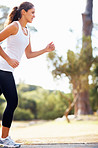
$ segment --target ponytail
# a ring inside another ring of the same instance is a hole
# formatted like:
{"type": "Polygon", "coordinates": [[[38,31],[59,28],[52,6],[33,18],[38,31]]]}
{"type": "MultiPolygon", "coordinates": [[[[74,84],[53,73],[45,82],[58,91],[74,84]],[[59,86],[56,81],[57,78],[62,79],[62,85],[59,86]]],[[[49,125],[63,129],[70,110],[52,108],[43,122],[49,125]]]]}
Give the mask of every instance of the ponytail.
{"type": "Polygon", "coordinates": [[[23,2],[22,5],[21,3],[19,7],[14,7],[11,12],[8,16],[6,21],[4,25],[4,27],[5,27],[14,21],[18,21],[21,17],[21,10],[24,9],[27,13],[28,10],[33,8],[34,6],[32,3],[28,2],[23,2]]]}
{"type": "Polygon", "coordinates": [[[4,27],[5,27],[14,21],[17,21],[20,16],[20,14],[18,10],[18,7],[14,7],[11,12],[8,16],[6,22],[5,21],[4,27]]]}

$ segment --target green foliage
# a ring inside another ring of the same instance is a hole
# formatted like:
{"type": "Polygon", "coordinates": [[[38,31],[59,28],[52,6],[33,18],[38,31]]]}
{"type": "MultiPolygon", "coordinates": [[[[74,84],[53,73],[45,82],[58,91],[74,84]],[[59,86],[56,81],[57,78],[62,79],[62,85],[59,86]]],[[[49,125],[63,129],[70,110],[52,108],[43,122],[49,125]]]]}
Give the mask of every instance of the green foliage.
{"type": "Polygon", "coordinates": [[[65,71],[66,75],[72,77],[78,75],[79,75],[79,63],[78,65],[79,58],[79,54],[75,54],[73,51],[69,50],[68,49],[67,56],[67,62],[65,70],[66,69],[65,71]]]}
{"type": "Polygon", "coordinates": [[[19,98],[19,107],[23,109],[28,110],[29,109],[30,110],[33,115],[34,113],[35,120],[37,118],[36,115],[36,102],[34,100],[30,99],[23,98],[19,98]]]}
{"type": "Polygon", "coordinates": [[[6,106],[6,103],[2,103],[1,105],[0,103],[0,121],[2,119],[4,110],[6,106]]]}
{"type": "MultiPolygon", "coordinates": [[[[65,94],[62,92],[58,91],[46,90],[38,86],[35,87],[37,89],[33,90],[35,89],[28,89],[29,88],[34,88],[34,86],[29,85],[25,84],[19,84],[17,85],[19,101],[17,109],[15,111],[14,116],[14,120],[28,120],[39,119],[43,119],[47,120],[54,119],[60,117],[62,117],[64,114],[69,105],[70,100],[72,103],[73,99],[72,94],[65,94]],[[26,89],[27,88],[27,91],[26,89]]],[[[0,119],[2,119],[3,112],[4,110],[6,105],[5,100],[3,96],[1,96],[0,99],[1,104],[0,107],[0,119]]],[[[94,110],[95,111],[98,106],[97,101],[97,97],[95,101],[94,96],[89,97],[91,98],[92,107],[94,110]]],[[[69,113],[72,114],[73,114],[73,110],[69,113]]]]}
{"type": "Polygon", "coordinates": [[[54,119],[58,117],[62,117],[63,116],[66,109],[67,108],[66,101],[63,101],[59,93],[60,92],[52,92],[52,93],[45,97],[45,95],[41,100],[37,101],[37,110],[38,118],[41,119],[54,119]]]}
{"type": "Polygon", "coordinates": [[[4,96],[2,94],[0,97],[0,105],[5,102],[4,96]]]}
{"type": "Polygon", "coordinates": [[[5,100],[3,95],[1,95],[0,98],[0,121],[2,119],[3,113],[6,105],[5,100]]]}
{"type": "Polygon", "coordinates": [[[89,37],[84,37],[83,40],[85,41],[84,44],[85,48],[82,48],[80,52],[81,53],[74,53],[73,51],[69,50],[68,49],[67,56],[67,60],[62,60],[64,59],[63,56],[59,56],[56,52],[52,52],[48,54],[47,58],[50,62],[50,65],[52,73],[55,78],[59,75],[60,76],[62,76],[62,74],[65,74],[69,79],[72,84],[72,81],[71,80],[76,77],[79,77],[80,75],[85,77],[85,74],[89,74],[90,70],[90,68],[94,60],[93,56],[92,55],[91,38],[89,37]]]}
{"type": "Polygon", "coordinates": [[[15,112],[14,115],[14,120],[30,120],[34,119],[34,115],[31,113],[29,109],[28,110],[22,109],[18,107],[15,112]]]}
{"type": "Polygon", "coordinates": [[[38,86],[25,84],[23,83],[21,83],[17,85],[17,87],[20,93],[21,92],[26,92],[30,91],[35,90],[39,87],[38,86]]]}
{"type": "Polygon", "coordinates": [[[96,87],[96,86],[92,84],[90,87],[90,101],[91,107],[94,112],[98,110],[98,87],[96,87]]]}
{"type": "Polygon", "coordinates": [[[97,111],[98,109],[98,64],[96,63],[95,62],[92,72],[93,82],[90,86],[90,100],[91,106],[93,110],[93,111],[97,111]]]}
{"type": "Polygon", "coordinates": [[[27,90],[28,90],[29,86],[27,86],[27,84],[21,84],[17,85],[17,86],[19,98],[19,108],[27,110],[29,109],[32,114],[34,115],[34,119],[55,119],[55,118],[63,116],[66,109],[68,105],[68,103],[66,99],[62,97],[59,91],[52,91],[46,90],[38,86],[37,88],[36,86],[36,90],[28,91],[24,90],[26,91],[23,92],[24,89],[22,89],[22,87],[24,88],[25,86],[25,90],[27,87],[27,90]]]}
{"type": "Polygon", "coordinates": [[[19,100],[18,107],[19,109],[15,111],[15,121],[16,119],[22,120],[26,120],[24,114],[23,115],[24,110],[27,111],[29,110],[31,112],[28,112],[28,119],[31,115],[32,113],[34,119],[55,119],[55,118],[63,116],[66,108],[67,108],[68,104],[67,100],[61,96],[60,92],[58,91],[46,90],[38,86],[35,86],[21,83],[17,85],[18,94],[19,100]],[[20,115],[18,119],[18,117],[19,113],[20,115]],[[16,117],[17,114],[17,118],[16,117]]]}
{"type": "Polygon", "coordinates": [[[60,56],[55,52],[49,53],[47,57],[48,61],[50,61],[50,69],[54,77],[55,78],[59,78],[59,80],[62,76],[66,76],[70,79],[69,80],[73,87],[73,89],[76,89],[78,93],[79,92],[88,91],[89,87],[88,86],[88,77],[90,74],[90,69],[92,65],[97,59],[96,57],[93,57],[92,52],[91,37],[89,36],[86,37],[83,37],[83,45],[81,51],[80,49],[80,53],[74,53],[73,51],[69,50],[68,49],[67,55],[67,59],[65,60],[63,56],[64,55],[60,56]]]}
{"type": "MultiPolygon", "coordinates": [[[[90,74],[90,69],[93,63],[97,62],[98,64],[98,57],[93,57],[92,50],[93,50],[92,47],[91,36],[83,36],[82,41],[82,46],[81,50],[79,49],[80,52],[78,52],[76,53],[70,50],[68,50],[67,55],[67,59],[64,59],[64,55],[60,56],[55,52],[56,53],[49,53],[47,58],[49,62],[48,62],[50,65],[50,69],[52,73],[54,78],[59,78],[59,79],[63,76],[67,76],[69,79],[69,81],[72,85],[73,91],[72,91],[74,99],[74,100],[78,100],[75,106],[75,114],[79,114],[78,109],[80,110],[80,107],[81,109],[81,114],[88,114],[92,111],[90,111],[89,100],[89,83],[88,79],[90,74]],[[80,106],[79,104],[81,104],[81,107],[80,106]],[[85,102],[84,100],[85,97],[85,102]],[[60,60],[61,59],[63,60],[60,60]]],[[[94,85],[96,84],[93,84],[93,89],[90,90],[90,102],[92,105],[92,109],[95,110],[98,108],[97,101],[98,103],[98,85],[95,88],[94,85]],[[96,101],[96,106],[95,104],[96,101]],[[96,97],[97,95],[97,99],[96,97]]],[[[96,83],[98,84],[98,82],[96,83]]],[[[97,72],[98,74],[98,71],[97,72]]]]}

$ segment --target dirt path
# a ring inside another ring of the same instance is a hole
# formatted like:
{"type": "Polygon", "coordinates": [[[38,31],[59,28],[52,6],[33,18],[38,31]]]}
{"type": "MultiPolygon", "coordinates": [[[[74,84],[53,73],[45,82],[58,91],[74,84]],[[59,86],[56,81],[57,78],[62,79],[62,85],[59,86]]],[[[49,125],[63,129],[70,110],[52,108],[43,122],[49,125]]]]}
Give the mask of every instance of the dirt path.
{"type": "Polygon", "coordinates": [[[60,121],[56,120],[52,121],[31,121],[23,122],[25,121],[17,122],[13,122],[10,134],[13,140],[14,140],[17,142],[23,143],[21,147],[22,148],[98,148],[98,118],[96,121],[95,118],[92,120],[88,120],[88,117],[87,120],[80,120],[78,121],[72,120],[70,124],[65,121],[60,121]]]}
{"type": "MultiPolygon", "coordinates": [[[[61,121],[63,120],[44,121],[43,120],[37,121],[31,121],[23,122],[25,121],[17,122],[14,121],[11,128],[10,135],[14,141],[18,142],[22,142],[25,145],[27,145],[29,144],[35,147],[39,147],[40,146],[42,148],[44,144],[44,147],[50,147],[50,144],[52,144],[52,147],[55,147],[55,143],[57,147],[58,148],[60,143],[60,147],[69,143],[70,144],[76,143],[76,145],[82,143],[98,143],[98,116],[92,118],[92,117],[85,116],[85,119],[76,121],[77,120],[71,120],[71,122],[70,124],[65,121],[67,120],[61,121]],[[46,144],[48,145],[45,145],[46,144]]],[[[26,147],[27,146],[24,146],[24,148],[26,147]]],[[[90,145],[87,146],[90,147],[90,145]]],[[[72,146],[74,145],[69,145],[72,146]]],[[[81,145],[84,146],[86,145],[81,145]]],[[[69,146],[68,144],[67,146],[69,146]]],[[[78,148],[80,148],[79,146],[78,148]]],[[[93,148],[95,148],[94,146],[93,148]]]]}
{"type": "Polygon", "coordinates": [[[93,143],[98,142],[98,122],[96,121],[80,121],[76,122],[74,121],[69,124],[65,121],[60,121],[62,122],[56,121],[40,121],[35,123],[33,122],[14,122],[11,131],[11,136],[14,140],[18,142],[22,142],[25,144],[36,144],[53,143],[93,143]]]}

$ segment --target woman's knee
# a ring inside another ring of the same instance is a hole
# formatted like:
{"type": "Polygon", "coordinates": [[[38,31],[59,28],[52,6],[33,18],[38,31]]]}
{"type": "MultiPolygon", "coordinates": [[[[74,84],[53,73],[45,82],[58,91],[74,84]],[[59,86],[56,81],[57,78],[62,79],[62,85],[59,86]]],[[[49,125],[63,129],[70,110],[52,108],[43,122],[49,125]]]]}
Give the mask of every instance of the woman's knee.
{"type": "Polygon", "coordinates": [[[15,103],[14,101],[12,108],[14,108],[14,111],[16,109],[18,105],[18,101],[16,101],[15,103]]]}
{"type": "Polygon", "coordinates": [[[7,107],[12,110],[15,110],[18,105],[18,98],[16,98],[14,99],[13,97],[12,101],[7,101],[7,107]]]}
{"type": "Polygon", "coordinates": [[[18,104],[18,98],[16,101],[15,99],[12,103],[11,108],[13,108],[15,110],[17,108],[18,104]]]}

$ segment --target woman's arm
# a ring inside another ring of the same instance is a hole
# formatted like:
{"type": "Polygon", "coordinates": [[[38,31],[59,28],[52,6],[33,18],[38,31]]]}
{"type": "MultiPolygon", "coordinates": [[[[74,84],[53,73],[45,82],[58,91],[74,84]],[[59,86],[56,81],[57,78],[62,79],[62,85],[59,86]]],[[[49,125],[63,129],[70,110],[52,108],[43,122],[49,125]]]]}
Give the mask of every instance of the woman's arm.
{"type": "Polygon", "coordinates": [[[25,50],[26,57],[29,59],[29,58],[33,58],[43,54],[43,53],[50,52],[54,50],[55,50],[55,47],[52,41],[51,43],[46,46],[47,47],[43,49],[38,51],[32,52],[31,47],[31,43],[29,43],[29,44],[25,50]]]}
{"type": "Polygon", "coordinates": [[[0,42],[4,40],[11,35],[13,35],[17,33],[18,31],[18,27],[17,23],[14,22],[10,24],[0,32],[0,42]]]}
{"type": "MultiPolygon", "coordinates": [[[[4,40],[11,35],[13,35],[17,33],[18,29],[17,24],[16,23],[12,23],[9,25],[4,29],[0,32],[0,42],[4,40]]],[[[4,51],[0,45],[0,56],[6,60],[11,67],[16,68],[19,64],[19,62],[17,60],[13,59],[10,58],[4,51]]]]}

